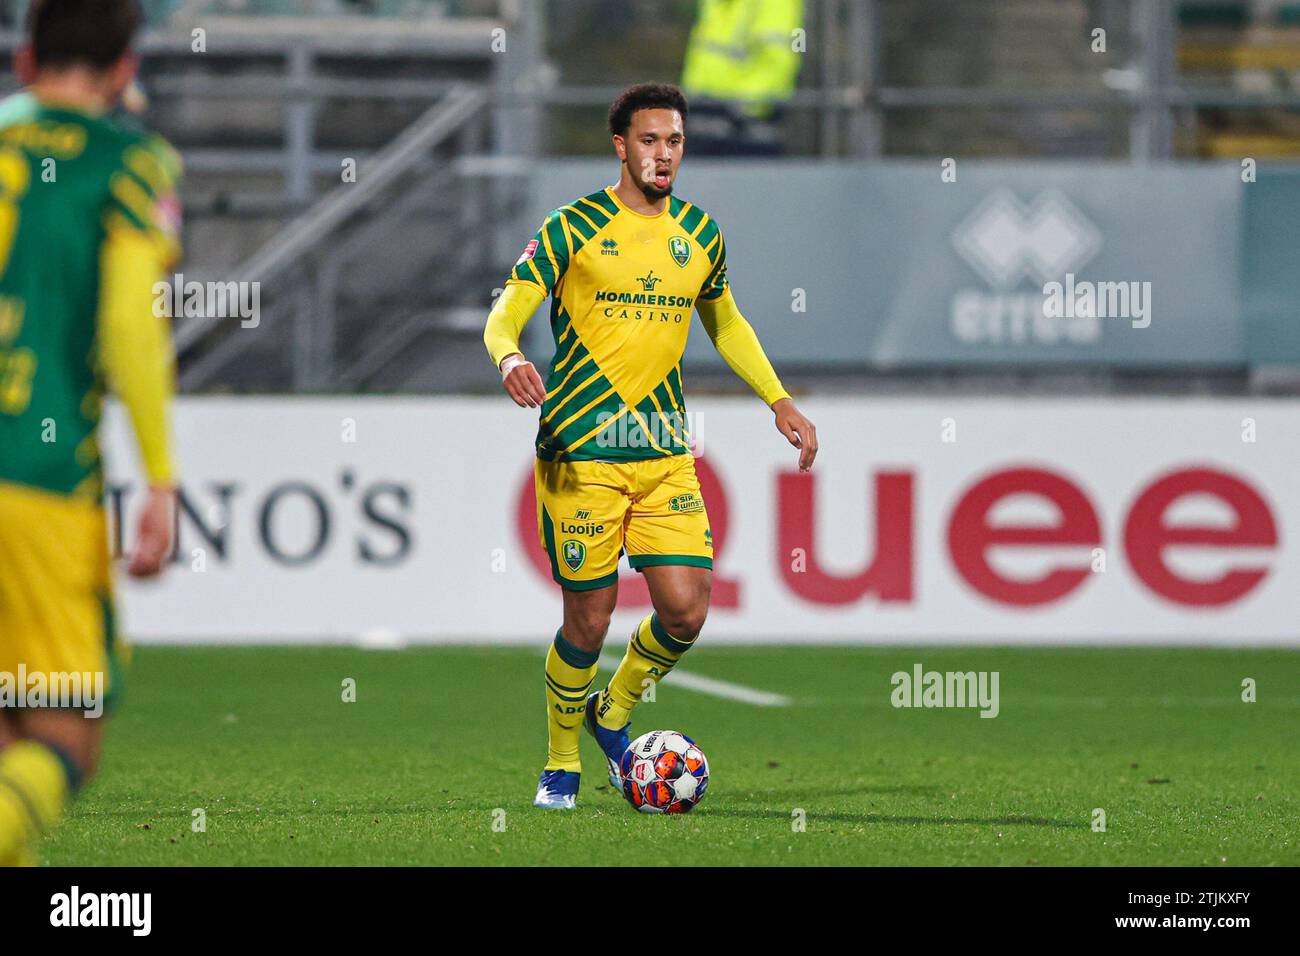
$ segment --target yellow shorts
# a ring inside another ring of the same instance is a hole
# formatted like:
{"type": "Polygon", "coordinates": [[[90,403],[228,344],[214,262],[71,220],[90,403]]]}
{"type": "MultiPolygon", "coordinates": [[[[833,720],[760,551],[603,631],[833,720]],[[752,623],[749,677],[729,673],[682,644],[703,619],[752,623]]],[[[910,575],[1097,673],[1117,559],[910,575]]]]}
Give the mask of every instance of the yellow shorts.
{"type": "Polygon", "coordinates": [[[575,461],[535,461],[535,478],[539,537],[550,558],[553,578],[567,590],[591,590],[615,583],[619,555],[625,551],[633,569],[659,565],[683,565],[712,568],[713,539],[691,454],[683,454],[648,460],[625,462],[575,461]]]}
{"type": "Polygon", "coordinates": [[[122,648],[115,641],[109,553],[104,510],[98,504],[0,481],[0,671],[17,676],[21,664],[27,674],[92,674],[111,701],[119,684],[116,661],[122,648]]]}

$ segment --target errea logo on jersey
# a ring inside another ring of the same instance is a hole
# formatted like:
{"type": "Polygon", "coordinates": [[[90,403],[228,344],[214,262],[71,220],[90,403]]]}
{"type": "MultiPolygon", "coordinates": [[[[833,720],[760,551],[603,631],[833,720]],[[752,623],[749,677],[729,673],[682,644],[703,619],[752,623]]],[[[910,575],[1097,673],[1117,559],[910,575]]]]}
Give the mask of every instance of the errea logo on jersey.
{"type": "Polygon", "coordinates": [[[668,247],[670,255],[679,266],[685,267],[690,260],[691,256],[691,251],[689,241],[685,238],[681,236],[674,236],[669,239],[668,247]]]}

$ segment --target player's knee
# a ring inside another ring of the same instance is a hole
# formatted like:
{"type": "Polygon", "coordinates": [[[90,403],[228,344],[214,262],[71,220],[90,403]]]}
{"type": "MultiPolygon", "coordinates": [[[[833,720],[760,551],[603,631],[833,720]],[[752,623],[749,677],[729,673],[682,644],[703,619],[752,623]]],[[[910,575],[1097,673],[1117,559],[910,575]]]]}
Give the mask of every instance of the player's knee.
{"type": "Polygon", "coordinates": [[[662,611],[658,613],[660,623],[669,634],[681,641],[689,642],[694,640],[703,628],[707,614],[707,604],[693,604],[677,608],[666,609],[666,613],[662,611]]]}
{"type": "Polygon", "coordinates": [[[682,588],[657,597],[655,608],[660,623],[669,634],[681,641],[692,642],[703,628],[708,610],[712,579],[706,576],[702,580],[690,582],[691,586],[682,588]]]}
{"type": "Polygon", "coordinates": [[[567,641],[584,651],[596,651],[600,650],[610,625],[611,616],[610,612],[601,608],[584,608],[571,612],[566,616],[563,631],[567,641]]]}

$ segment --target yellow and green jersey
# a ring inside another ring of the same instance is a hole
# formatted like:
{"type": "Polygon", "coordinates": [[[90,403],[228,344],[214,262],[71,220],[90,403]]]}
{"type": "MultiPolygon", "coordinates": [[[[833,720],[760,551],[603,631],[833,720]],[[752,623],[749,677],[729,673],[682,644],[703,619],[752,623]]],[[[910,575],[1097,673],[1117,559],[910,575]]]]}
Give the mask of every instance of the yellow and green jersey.
{"type": "Polygon", "coordinates": [[[157,246],[159,263],[174,262],[178,249],[179,205],[175,194],[180,158],[160,137],[126,127],[106,117],[46,105],[24,92],[0,102],[0,482],[14,482],[61,494],[98,498],[102,493],[102,471],[96,433],[105,385],[97,335],[102,290],[101,253],[107,239],[123,233],[157,246]]]}
{"type": "Polygon", "coordinates": [[[681,367],[696,300],[717,300],[727,289],[725,242],[718,226],[703,210],[674,196],[658,216],[644,216],[624,206],[610,187],[558,208],[550,213],[517,262],[508,284],[527,284],[552,297],[550,320],[556,349],[549,372],[536,442],[537,456],[544,460],[636,461],[690,452],[681,367]]]}

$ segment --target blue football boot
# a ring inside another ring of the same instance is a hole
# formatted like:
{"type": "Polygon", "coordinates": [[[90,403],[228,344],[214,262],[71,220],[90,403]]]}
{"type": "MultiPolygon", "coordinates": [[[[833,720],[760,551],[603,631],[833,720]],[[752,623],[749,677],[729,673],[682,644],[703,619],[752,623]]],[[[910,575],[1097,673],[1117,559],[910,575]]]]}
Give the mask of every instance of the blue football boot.
{"type": "Polygon", "coordinates": [[[600,692],[596,692],[588,696],[584,718],[585,727],[596,741],[607,758],[610,786],[621,792],[622,787],[621,760],[630,743],[629,737],[630,721],[618,730],[610,730],[601,726],[597,719],[597,714],[600,692]]]}
{"type": "Polygon", "coordinates": [[[561,770],[543,770],[540,776],[538,788],[533,804],[536,808],[567,810],[575,809],[580,780],[580,773],[561,770]]]}

